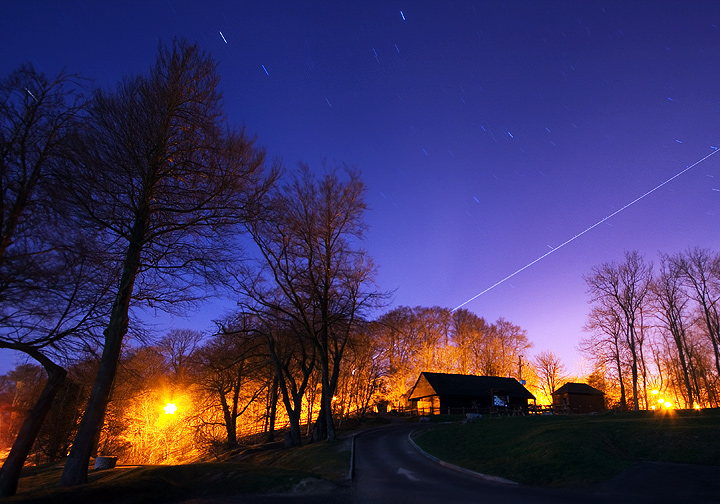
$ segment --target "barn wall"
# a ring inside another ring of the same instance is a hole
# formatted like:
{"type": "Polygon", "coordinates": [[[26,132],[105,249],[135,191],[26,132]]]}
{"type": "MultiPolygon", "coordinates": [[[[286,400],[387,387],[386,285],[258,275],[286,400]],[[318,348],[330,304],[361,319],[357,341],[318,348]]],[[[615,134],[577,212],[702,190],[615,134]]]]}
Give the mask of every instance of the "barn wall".
{"type": "Polygon", "coordinates": [[[414,399],[419,398],[432,396],[436,394],[435,390],[432,387],[424,375],[421,375],[412,392],[410,399],[414,399]]]}
{"type": "Polygon", "coordinates": [[[604,396],[600,395],[576,394],[565,393],[563,394],[553,394],[553,405],[557,407],[568,406],[571,412],[578,413],[588,413],[605,411],[604,396]]]}

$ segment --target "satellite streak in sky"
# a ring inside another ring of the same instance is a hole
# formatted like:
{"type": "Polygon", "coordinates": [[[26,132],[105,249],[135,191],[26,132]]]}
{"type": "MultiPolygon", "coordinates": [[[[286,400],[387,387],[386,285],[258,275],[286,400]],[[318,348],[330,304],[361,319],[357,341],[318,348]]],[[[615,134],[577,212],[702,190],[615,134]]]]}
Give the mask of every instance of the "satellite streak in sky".
{"type": "Polygon", "coordinates": [[[456,311],[491,290],[527,269],[590,231],[646,197],[682,175],[718,152],[717,147],[712,147],[713,151],[661,183],[602,219],[580,232],[546,253],[540,256],[514,272],[495,283],[469,299],[452,309],[452,311],[456,311]]]}

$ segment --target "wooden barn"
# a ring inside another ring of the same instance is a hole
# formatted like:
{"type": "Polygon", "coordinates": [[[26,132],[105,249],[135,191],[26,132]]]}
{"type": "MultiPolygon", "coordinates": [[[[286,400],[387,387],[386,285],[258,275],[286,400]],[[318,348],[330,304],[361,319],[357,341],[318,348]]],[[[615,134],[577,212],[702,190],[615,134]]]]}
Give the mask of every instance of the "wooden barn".
{"type": "Polygon", "coordinates": [[[555,391],[552,395],[553,401],[553,407],[558,411],[566,410],[573,413],[595,413],[605,411],[604,393],[588,384],[568,382],[555,391]]]}
{"type": "Polygon", "coordinates": [[[521,384],[514,378],[505,378],[501,377],[422,372],[414,386],[410,391],[408,399],[414,412],[421,414],[438,414],[443,413],[462,414],[473,411],[481,413],[490,409],[504,409],[509,412],[516,411],[525,411],[528,406],[528,400],[534,401],[535,397],[521,384]]]}

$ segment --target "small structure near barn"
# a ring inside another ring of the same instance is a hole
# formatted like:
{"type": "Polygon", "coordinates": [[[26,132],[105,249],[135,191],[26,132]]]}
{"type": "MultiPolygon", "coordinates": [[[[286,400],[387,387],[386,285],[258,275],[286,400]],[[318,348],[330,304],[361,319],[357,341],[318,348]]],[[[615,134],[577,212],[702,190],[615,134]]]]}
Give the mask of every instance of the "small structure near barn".
{"type": "Polygon", "coordinates": [[[422,372],[408,397],[413,412],[422,415],[433,414],[465,414],[469,412],[481,413],[488,410],[504,411],[510,414],[519,414],[527,410],[529,400],[535,400],[534,396],[521,384],[514,378],[505,378],[501,377],[422,372]]]}
{"type": "Polygon", "coordinates": [[[580,413],[595,413],[605,411],[604,393],[588,384],[568,382],[555,391],[552,395],[553,401],[553,406],[556,411],[566,410],[567,412],[580,413]]]}

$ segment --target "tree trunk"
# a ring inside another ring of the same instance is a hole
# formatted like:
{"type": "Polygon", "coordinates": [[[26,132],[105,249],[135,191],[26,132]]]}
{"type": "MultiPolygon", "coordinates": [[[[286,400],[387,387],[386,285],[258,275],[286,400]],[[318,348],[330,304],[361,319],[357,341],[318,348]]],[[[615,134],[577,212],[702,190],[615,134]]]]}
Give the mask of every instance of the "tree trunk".
{"type": "Polygon", "coordinates": [[[633,411],[639,411],[638,384],[638,370],[636,358],[633,355],[633,360],[631,368],[632,376],[633,400],[633,411]]]}
{"type": "Polygon", "coordinates": [[[615,353],[614,358],[618,373],[618,379],[620,386],[620,410],[625,412],[627,408],[626,397],[622,368],[620,357],[619,348],[616,341],[615,346],[615,353]]]}
{"type": "Polygon", "coordinates": [[[686,408],[692,408],[695,402],[688,366],[687,357],[685,351],[685,344],[684,329],[677,326],[680,325],[671,319],[670,328],[678,353],[678,357],[681,367],[683,376],[683,380],[685,387],[687,396],[686,408]]]}
{"type": "Polygon", "coordinates": [[[278,380],[277,376],[274,376],[271,394],[270,398],[269,421],[268,433],[267,437],[267,441],[270,442],[274,441],[275,427],[277,409],[278,393],[278,380]]]}
{"type": "Polygon", "coordinates": [[[327,417],[325,411],[325,402],[323,397],[321,394],[321,404],[319,412],[313,428],[312,441],[314,442],[326,439],[327,435],[327,417]]]}
{"type": "MultiPolygon", "coordinates": [[[[341,348],[333,353],[333,370],[332,374],[329,378],[329,391],[330,399],[328,413],[327,441],[336,441],[336,431],[333,416],[332,399],[337,389],[337,385],[339,378],[340,364],[345,343],[343,343],[341,348]]],[[[346,336],[345,341],[346,342],[348,338],[346,336]]]]}
{"type": "Polygon", "coordinates": [[[329,372],[329,361],[327,353],[326,336],[324,341],[320,342],[325,344],[320,346],[321,356],[320,354],[321,364],[321,407],[313,431],[313,441],[328,440],[334,440],[334,427],[331,426],[333,421],[332,416],[332,402],[333,392],[330,387],[329,372]],[[330,431],[333,435],[333,439],[330,439],[330,431]]]}
{"type": "Polygon", "coordinates": [[[238,366],[238,371],[233,388],[232,408],[228,409],[225,400],[223,405],[225,412],[225,420],[228,438],[227,437],[228,446],[232,448],[238,446],[237,437],[237,427],[238,409],[239,393],[241,385],[243,373],[243,365],[238,366]]]}
{"type": "Polygon", "coordinates": [[[271,344],[270,348],[271,356],[274,363],[279,386],[283,402],[285,406],[290,426],[290,446],[301,446],[301,436],[300,425],[302,401],[309,377],[312,371],[312,364],[308,369],[302,364],[303,374],[303,379],[299,387],[294,383],[294,378],[289,369],[289,364],[283,364],[279,360],[271,344]]]}
{"type": "Polygon", "coordinates": [[[633,395],[633,411],[639,411],[638,384],[638,358],[636,345],[637,343],[637,338],[631,321],[629,319],[628,324],[629,326],[627,330],[626,341],[630,350],[632,359],[631,366],[631,372],[633,395]]]}
{"type": "Polygon", "coordinates": [[[136,216],[131,235],[117,295],[113,304],[108,325],[104,332],[105,341],[99,367],[93,388],[61,477],[61,486],[73,486],[87,483],[88,466],[90,458],[96,446],[96,439],[102,425],[117,369],[123,339],[128,329],[129,320],[128,313],[136,276],[138,271],[143,243],[148,224],[148,218],[141,214],[136,216]]]}
{"type": "Polygon", "coordinates": [[[47,382],[34,406],[28,413],[19,431],[11,450],[0,471],[0,498],[15,495],[21,471],[46,417],[50,410],[54,399],[65,380],[66,374],[65,370],[37,352],[36,355],[31,355],[42,364],[48,374],[47,382]]]}
{"type": "Polygon", "coordinates": [[[221,406],[223,411],[224,423],[226,430],[227,439],[226,440],[228,447],[232,448],[237,446],[236,423],[236,418],[231,411],[223,391],[222,390],[218,390],[220,397],[221,406]]]}

